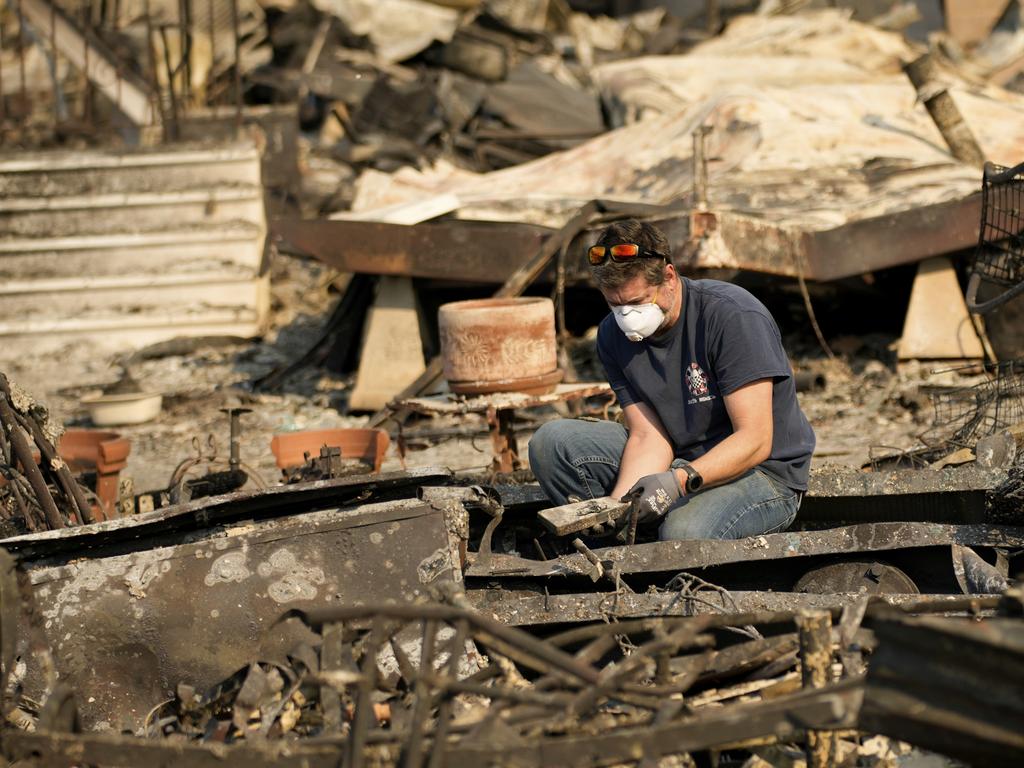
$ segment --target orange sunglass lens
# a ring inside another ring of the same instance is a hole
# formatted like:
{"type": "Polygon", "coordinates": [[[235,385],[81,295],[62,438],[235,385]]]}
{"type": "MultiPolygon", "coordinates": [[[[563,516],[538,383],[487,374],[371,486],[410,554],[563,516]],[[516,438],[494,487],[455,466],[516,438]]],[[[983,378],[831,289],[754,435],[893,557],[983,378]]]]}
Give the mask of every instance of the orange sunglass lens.
{"type": "Polygon", "coordinates": [[[593,246],[588,250],[589,260],[592,265],[598,265],[602,264],[609,254],[615,261],[625,260],[637,257],[640,252],[639,246],[635,244],[619,244],[609,248],[602,246],[593,246]]]}
{"type": "Polygon", "coordinates": [[[614,258],[627,258],[636,257],[639,252],[639,247],[635,244],[619,244],[611,247],[610,254],[614,258]]]}

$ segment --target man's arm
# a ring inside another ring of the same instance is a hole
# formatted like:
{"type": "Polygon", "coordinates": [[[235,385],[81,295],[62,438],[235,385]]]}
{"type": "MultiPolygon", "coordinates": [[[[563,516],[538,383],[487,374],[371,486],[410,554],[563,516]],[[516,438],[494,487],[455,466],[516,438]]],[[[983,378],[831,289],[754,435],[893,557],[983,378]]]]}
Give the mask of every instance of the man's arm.
{"type": "MultiPolygon", "coordinates": [[[[739,476],[767,459],[771,453],[773,438],[773,415],[772,410],[773,380],[761,379],[749,383],[722,397],[733,427],[733,433],[691,464],[702,476],[705,487],[723,484],[739,476]]],[[[685,488],[686,475],[683,470],[675,470],[681,484],[685,488]]]]}
{"type": "Polygon", "coordinates": [[[638,402],[626,406],[623,410],[625,425],[628,431],[628,438],[622,455],[617,482],[609,495],[619,499],[626,494],[641,477],[667,470],[674,457],[672,446],[665,430],[654,410],[647,403],[638,402]]]}

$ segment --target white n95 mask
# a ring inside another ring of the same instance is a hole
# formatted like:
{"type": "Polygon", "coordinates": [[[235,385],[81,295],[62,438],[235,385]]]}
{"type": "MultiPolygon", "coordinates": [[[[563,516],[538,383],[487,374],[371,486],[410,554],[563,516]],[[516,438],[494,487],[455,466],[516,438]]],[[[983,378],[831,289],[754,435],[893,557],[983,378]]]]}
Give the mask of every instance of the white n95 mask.
{"type": "Polygon", "coordinates": [[[616,322],[620,329],[630,341],[639,342],[650,336],[660,329],[667,316],[660,306],[655,303],[638,305],[621,305],[611,307],[616,322]]]}

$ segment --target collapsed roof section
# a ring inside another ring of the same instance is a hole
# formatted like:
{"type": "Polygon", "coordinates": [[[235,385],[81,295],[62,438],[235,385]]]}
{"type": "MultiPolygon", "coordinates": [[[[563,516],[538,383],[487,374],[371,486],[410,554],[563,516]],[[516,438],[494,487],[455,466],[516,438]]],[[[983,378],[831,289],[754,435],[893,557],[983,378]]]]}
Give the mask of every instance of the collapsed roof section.
{"type": "MultiPolygon", "coordinates": [[[[441,163],[424,172],[407,167],[391,175],[371,170],[362,175],[350,219],[394,222],[403,205],[421,207],[425,200],[444,196],[446,209],[457,219],[559,227],[593,197],[679,207],[664,223],[689,266],[741,268],[826,281],[968,248],[978,239],[980,169],[955,161],[900,67],[917,54],[901,36],[851,21],[838,10],[797,16],[738,19],[720,37],[697,46],[688,55],[648,57],[601,65],[591,72],[611,104],[619,105],[629,124],[580,145],[509,169],[479,175],[441,163]],[[703,131],[707,173],[706,201],[694,198],[695,136],[703,131]]],[[[989,160],[1013,165],[1024,153],[1024,97],[999,88],[976,85],[948,70],[945,83],[989,160]]],[[[373,254],[364,250],[367,271],[375,272],[373,254]]]]}

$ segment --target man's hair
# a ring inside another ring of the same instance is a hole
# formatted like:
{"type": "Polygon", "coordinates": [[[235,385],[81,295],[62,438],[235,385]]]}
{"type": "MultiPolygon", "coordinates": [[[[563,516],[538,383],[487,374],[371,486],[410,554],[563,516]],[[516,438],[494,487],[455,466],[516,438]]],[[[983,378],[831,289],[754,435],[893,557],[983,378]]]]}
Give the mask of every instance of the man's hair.
{"type": "Polygon", "coordinates": [[[660,230],[651,224],[633,219],[614,222],[603,231],[595,244],[607,247],[627,243],[633,243],[649,251],[664,256],[665,260],[653,258],[639,258],[624,262],[615,262],[609,258],[602,264],[591,268],[594,279],[601,290],[615,290],[642,273],[649,285],[662,285],[665,281],[664,269],[666,262],[671,263],[670,247],[666,237],[660,230]]]}

